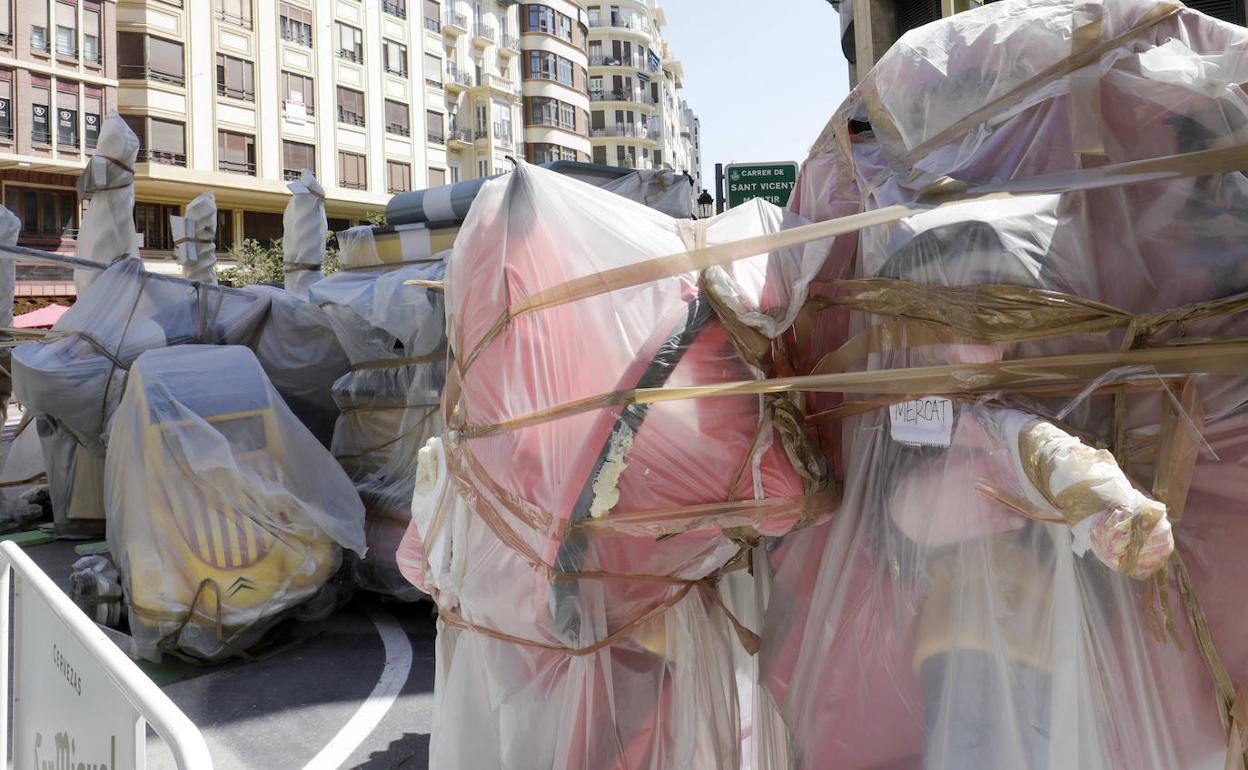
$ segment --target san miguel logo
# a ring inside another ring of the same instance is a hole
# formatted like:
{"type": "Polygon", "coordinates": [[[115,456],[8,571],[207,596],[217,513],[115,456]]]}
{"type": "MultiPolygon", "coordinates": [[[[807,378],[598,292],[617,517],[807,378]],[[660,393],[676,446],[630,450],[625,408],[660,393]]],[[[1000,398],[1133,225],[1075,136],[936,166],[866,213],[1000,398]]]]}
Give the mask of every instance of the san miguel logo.
{"type": "Polygon", "coordinates": [[[94,761],[89,761],[78,754],[76,742],[67,730],[53,734],[48,746],[44,746],[44,737],[42,733],[36,732],[34,740],[34,770],[117,770],[116,761],[116,736],[110,736],[110,750],[106,763],[102,757],[96,757],[94,761]]]}

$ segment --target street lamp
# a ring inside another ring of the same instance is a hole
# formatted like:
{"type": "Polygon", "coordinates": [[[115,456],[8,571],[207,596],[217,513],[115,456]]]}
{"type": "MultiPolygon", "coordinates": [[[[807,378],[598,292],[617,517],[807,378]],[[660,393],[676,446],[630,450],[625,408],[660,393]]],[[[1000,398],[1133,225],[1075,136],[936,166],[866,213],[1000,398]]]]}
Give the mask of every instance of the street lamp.
{"type": "Polygon", "coordinates": [[[710,218],[714,212],[714,200],[707,190],[703,189],[696,201],[697,205],[697,218],[701,219],[710,218]]]}

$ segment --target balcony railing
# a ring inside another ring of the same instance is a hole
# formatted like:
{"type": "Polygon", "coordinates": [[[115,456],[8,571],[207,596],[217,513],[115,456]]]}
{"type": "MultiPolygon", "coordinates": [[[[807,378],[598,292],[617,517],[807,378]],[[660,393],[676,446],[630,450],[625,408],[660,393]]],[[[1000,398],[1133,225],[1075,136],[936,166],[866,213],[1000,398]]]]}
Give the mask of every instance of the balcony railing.
{"type": "Polygon", "coordinates": [[[601,91],[594,90],[589,92],[590,102],[627,102],[652,106],[656,103],[649,93],[642,91],[636,91],[630,92],[621,90],[601,91]]]}
{"type": "Polygon", "coordinates": [[[32,26],[31,37],[31,47],[33,51],[42,52],[50,52],[51,44],[47,27],[32,26]]]}
{"type": "Polygon", "coordinates": [[[444,16],[442,28],[444,33],[459,34],[468,31],[468,20],[467,16],[448,11],[444,16]]]}
{"type": "Polygon", "coordinates": [[[427,138],[429,143],[439,145],[444,145],[446,142],[446,137],[443,132],[433,131],[427,131],[427,138]]]}
{"type": "Polygon", "coordinates": [[[143,65],[118,65],[119,79],[146,79],[181,86],[185,84],[184,76],[179,73],[169,73],[143,65]]]}
{"type": "Polygon", "coordinates": [[[254,89],[243,89],[233,88],[221,83],[217,83],[217,95],[251,102],[255,102],[255,94],[254,89]]]}
{"type": "Polygon", "coordinates": [[[349,49],[339,48],[337,52],[338,58],[348,61],[359,63],[363,63],[363,53],[362,48],[349,49]]]}
{"type": "Polygon", "coordinates": [[[474,139],[472,130],[464,128],[457,128],[450,131],[448,135],[450,141],[466,143],[471,143],[474,139]]]}
{"type": "Polygon", "coordinates": [[[351,111],[339,106],[338,109],[338,118],[339,122],[355,126],[365,127],[365,119],[364,115],[351,111]]]}
{"type": "Polygon", "coordinates": [[[461,71],[453,66],[448,65],[446,76],[446,84],[453,84],[467,88],[473,87],[473,76],[471,72],[467,71],[461,71]]]}
{"type": "Polygon", "coordinates": [[[302,169],[283,169],[283,181],[296,181],[302,178],[302,169]]]}
{"type": "Polygon", "coordinates": [[[437,19],[431,19],[425,16],[424,21],[424,27],[425,29],[434,33],[441,33],[442,29],[441,22],[437,19]]]}
{"type": "Polygon", "coordinates": [[[489,130],[486,128],[476,128],[473,133],[474,140],[488,139],[489,135],[489,130]]]}
{"type": "Polygon", "coordinates": [[[507,34],[502,34],[499,38],[499,47],[504,50],[517,51],[519,50],[519,41],[517,37],[507,34]]]}
{"type": "Polygon", "coordinates": [[[13,42],[13,36],[11,32],[0,32],[0,45],[12,46],[13,42]]]}
{"type": "Polygon", "coordinates": [[[340,182],[340,187],[347,189],[363,190],[367,189],[367,181],[361,181],[345,180],[340,182]]]}
{"type": "Polygon", "coordinates": [[[232,13],[220,8],[214,9],[214,16],[217,20],[226,22],[245,29],[253,29],[252,17],[248,16],[232,13]]]}
{"type": "Polygon", "coordinates": [[[612,55],[599,54],[590,56],[590,67],[610,66],[621,67],[627,67],[640,70],[647,69],[647,65],[645,57],[638,56],[628,57],[619,57],[612,55]]]}
{"type": "Polygon", "coordinates": [[[80,148],[77,138],[66,138],[58,137],[57,144],[58,149],[62,150],[66,150],[74,152],[78,152],[80,148]]]}
{"type": "Polygon", "coordinates": [[[222,159],[218,161],[218,170],[249,175],[255,176],[256,166],[255,162],[249,161],[234,161],[222,159]]]}
{"type": "Polygon", "coordinates": [[[382,5],[383,12],[401,19],[406,19],[407,15],[406,4],[392,0],[383,0],[382,5]]]}
{"type": "Polygon", "coordinates": [[[594,16],[590,15],[589,20],[589,26],[593,28],[604,28],[625,29],[649,35],[649,25],[640,17],[628,17],[594,16]]]}
{"type": "Polygon", "coordinates": [[[473,32],[474,40],[481,41],[487,41],[487,45],[496,42],[496,33],[493,28],[484,24],[475,24],[473,32]]]}
{"type": "Polygon", "coordinates": [[[630,138],[653,139],[657,137],[657,132],[649,130],[642,125],[634,124],[619,124],[615,125],[591,129],[591,137],[625,137],[630,138]]]}
{"type": "Polygon", "coordinates": [[[559,120],[557,117],[549,115],[535,115],[529,120],[528,125],[532,126],[536,126],[557,128],[566,131],[576,133],[575,124],[568,124],[559,120]]]}
{"type": "Polygon", "coordinates": [[[410,137],[411,133],[410,129],[410,125],[399,124],[395,123],[387,123],[385,129],[387,133],[405,137],[410,137]]]}
{"type": "Polygon", "coordinates": [[[510,124],[494,123],[493,130],[495,142],[502,146],[507,147],[513,146],[512,130],[510,124]]]}
{"type": "Polygon", "coordinates": [[[313,48],[313,39],[311,26],[301,24],[283,24],[281,28],[281,39],[308,48],[313,48]]]}
{"type": "MultiPolygon", "coordinates": [[[[144,163],[155,163],[159,164],[186,167],[186,155],[183,153],[176,153],[165,151],[145,149],[139,149],[135,162],[144,163]]],[[[223,167],[226,161],[222,161],[223,167]]]]}

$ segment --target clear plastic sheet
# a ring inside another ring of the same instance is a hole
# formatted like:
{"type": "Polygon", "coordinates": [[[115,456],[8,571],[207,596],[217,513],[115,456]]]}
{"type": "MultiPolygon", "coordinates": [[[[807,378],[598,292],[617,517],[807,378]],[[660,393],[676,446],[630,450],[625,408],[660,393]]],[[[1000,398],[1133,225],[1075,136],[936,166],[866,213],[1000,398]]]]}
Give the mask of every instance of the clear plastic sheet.
{"type": "MultiPolygon", "coordinates": [[[[124,257],[138,255],[138,241],[133,218],[135,200],[134,169],[140,141],[116,111],[110,111],[102,124],[96,149],[79,178],[78,195],[90,201],[83,216],[77,240],[77,255],[106,266],[124,257]]],[[[75,282],[78,296],[82,297],[100,274],[93,270],[75,269],[75,282]]]]}
{"type": "Polygon", "coordinates": [[[216,263],[216,244],[217,210],[214,192],[206,191],[187,204],[185,216],[170,216],[171,233],[175,243],[175,257],[182,268],[182,276],[190,280],[213,284],[217,284],[216,263]]]}
{"type": "Polygon", "coordinates": [[[299,180],[293,180],[287,185],[292,194],[283,215],[283,259],[285,267],[285,289],[300,297],[307,298],[310,287],[323,278],[322,267],[326,250],[326,241],[329,230],[324,205],[325,191],[311,171],[304,169],[299,180]]]}
{"type": "Polygon", "coordinates": [[[361,226],[338,234],[343,269],[315,284],[310,291],[311,301],[322,309],[350,363],[347,371],[333,383],[332,396],[340,412],[333,432],[332,451],[352,478],[365,504],[369,557],[362,562],[351,561],[354,577],[363,587],[405,599],[419,599],[420,593],[398,573],[394,558],[411,516],[410,506],[418,451],[428,438],[443,430],[438,404],[445,377],[445,321],[442,294],[423,287],[405,284],[408,280],[441,281],[446,267],[440,259],[422,259],[411,264],[386,262],[379,258],[371,227],[361,226]]]}
{"type": "Polygon", "coordinates": [[[601,185],[602,189],[608,190],[638,203],[645,205],[677,219],[690,219],[693,213],[693,200],[696,192],[693,188],[691,179],[688,175],[658,170],[645,169],[635,171],[601,185]]]}
{"type": "Polygon", "coordinates": [[[123,576],[130,627],[140,654],[150,657],[171,649],[208,659],[227,657],[252,646],[277,619],[317,595],[340,565],[340,547],[364,553],[363,508],[349,479],[330,455],[297,420],[268,381],[253,353],[242,346],[188,346],[148,351],[134,362],[111,430],[105,485],[109,547],[123,576]],[[204,371],[230,372],[230,376],[205,381],[204,371]]]}
{"type": "MultiPolygon", "coordinates": [[[[1203,429],[1189,491],[1166,503],[1178,553],[1152,581],[1121,560],[1119,517],[1088,489],[1057,483],[1044,495],[1019,459],[1020,425],[1054,423],[1065,435],[1113,449],[1135,488],[1119,491],[1152,498],[1158,472],[1179,472],[1180,461],[1162,452],[1164,427],[1185,382],[1141,371],[1123,377],[1127,390],[1028,399],[1006,392],[984,400],[945,402],[947,438],[924,445],[900,439],[896,425],[909,423],[904,404],[834,421],[815,418],[821,443],[845,485],[835,520],[768,544],[771,582],[760,664],[789,733],[787,750],[801,768],[1242,768],[1242,756],[1229,759],[1222,710],[1235,696],[1215,686],[1188,617],[1194,591],[1233,687],[1248,681],[1248,633],[1238,595],[1245,578],[1246,384],[1239,376],[1197,376],[1195,410],[1184,408],[1177,420],[1203,429]],[[1101,515],[1076,521],[1058,506],[1091,499],[1101,515]]],[[[918,200],[923,190],[944,179],[972,185],[1238,144],[1248,139],[1248,102],[1240,85],[1248,80],[1248,32],[1193,12],[1136,0],[1097,3],[1006,0],[912,31],[887,53],[838,112],[802,171],[791,208],[816,221],[918,200]],[[1071,76],[1060,63],[1089,50],[1090,65],[1071,76]],[[1098,145],[1104,154],[1073,152],[1098,145]]],[[[1071,293],[1139,315],[1248,290],[1248,182],[1240,172],[1035,199],[958,205],[838,239],[813,291],[816,299],[837,301],[839,278],[881,277],[934,286],[1004,284],[1071,293]]],[[[907,340],[904,326],[849,369],[881,370],[1117,350],[1125,344],[1123,331],[1012,342],[907,340]]],[[[806,371],[868,327],[898,319],[834,306],[799,331],[801,369],[806,371]]],[[[1245,319],[1229,315],[1144,334],[1135,345],[1245,336],[1245,319]]],[[[1069,466],[1085,476],[1107,469],[1107,456],[1076,450],[1069,466]]],[[[811,397],[809,415],[873,394],[811,397]]]]}
{"type": "Polygon", "coordinates": [[[766,292],[766,276],[814,276],[828,243],[750,259],[712,282],[690,273],[561,305],[508,313],[545,290],[611,269],[640,269],[646,261],[709,243],[775,231],[787,220],[780,211],[761,203],[704,223],[682,222],[599,189],[521,162],[515,172],[483,186],[458,237],[446,274],[449,338],[458,376],[447,385],[452,424],[420,452],[412,506],[414,518],[398,558],[406,576],[433,594],[441,609],[430,765],[449,768],[604,768],[737,767],[742,757],[734,646],[750,643],[749,631],[735,628],[711,581],[761,533],[782,534],[821,511],[811,510],[805,493],[823,479],[804,479],[785,450],[801,446],[801,435],[783,435],[772,420],[786,400],[744,396],[605,408],[492,432],[483,428],[619,389],[703,384],[761,378],[733,342],[750,336],[735,314],[722,322],[710,305],[728,293],[764,327],[781,330],[805,292],[801,282],[766,292]]]}

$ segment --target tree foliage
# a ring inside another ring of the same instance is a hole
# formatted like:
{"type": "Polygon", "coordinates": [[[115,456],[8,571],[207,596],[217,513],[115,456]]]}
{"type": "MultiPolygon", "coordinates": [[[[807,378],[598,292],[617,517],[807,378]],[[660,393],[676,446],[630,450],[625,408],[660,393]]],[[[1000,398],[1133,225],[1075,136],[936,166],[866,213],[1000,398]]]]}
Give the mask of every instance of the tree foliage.
{"type": "MultiPolygon", "coordinates": [[[[281,238],[271,240],[267,246],[253,239],[248,239],[231,250],[230,257],[237,265],[218,271],[218,281],[223,285],[237,287],[259,284],[265,284],[281,286],[284,282],[284,268],[281,238]]],[[[327,275],[337,271],[340,267],[338,250],[330,232],[327,236],[327,245],[325,258],[322,264],[322,270],[327,275]]]]}

